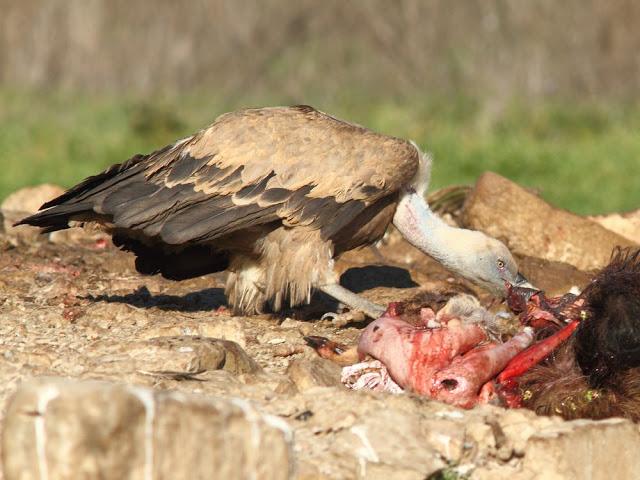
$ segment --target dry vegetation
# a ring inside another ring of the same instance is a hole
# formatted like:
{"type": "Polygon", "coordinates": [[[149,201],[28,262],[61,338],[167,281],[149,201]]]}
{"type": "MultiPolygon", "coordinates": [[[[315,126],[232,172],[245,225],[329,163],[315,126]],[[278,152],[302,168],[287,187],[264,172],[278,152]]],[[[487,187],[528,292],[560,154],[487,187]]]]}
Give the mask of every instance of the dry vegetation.
{"type": "Polygon", "coordinates": [[[295,99],[304,99],[310,92],[319,90],[328,95],[340,95],[346,85],[356,85],[362,91],[394,96],[428,92],[453,93],[499,100],[514,96],[536,98],[554,96],[625,98],[635,95],[640,84],[640,37],[636,34],[640,4],[631,0],[573,0],[559,3],[552,0],[527,2],[502,0],[453,2],[445,0],[361,0],[357,1],[273,0],[266,2],[221,0],[180,2],[164,0],[151,4],[142,0],[70,0],[65,2],[0,0],[0,76],[2,83],[99,91],[173,92],[199,88],[240,95],[279,91],[295,99]]]}

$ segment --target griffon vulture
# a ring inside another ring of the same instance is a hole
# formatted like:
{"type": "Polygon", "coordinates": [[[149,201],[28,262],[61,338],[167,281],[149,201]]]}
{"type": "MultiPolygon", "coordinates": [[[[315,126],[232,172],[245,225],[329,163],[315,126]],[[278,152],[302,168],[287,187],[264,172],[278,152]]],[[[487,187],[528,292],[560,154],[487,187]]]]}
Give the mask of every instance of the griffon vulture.
{"type": "Polygon", "coordinates": [[[409,242],[451,270],[499,294],[503,294],[505,281],[517,283],[517,264],[504,244],[479,232],[449,227],[430,211],[424,197],[429,179],[432,161],[411,142],[379,134],[306,106],[246,109],[221,115],[208,128],[147,155],[138,155],[89,178],[43,206],[40,211],[18,223],[42,227],[47,232],[68,228],[70,223],[98,222],[110,232],[116,245],[135,254],[137,271],[179,280],[228,269],[227,300],[237,314],[261,313],[267,304],[274,310],[309,302],[313,289],[321,290],[355,310],[377,317],[385,310],[339,286],[333,260],[343,252],[380,240],[391,221],[409,242]]]}

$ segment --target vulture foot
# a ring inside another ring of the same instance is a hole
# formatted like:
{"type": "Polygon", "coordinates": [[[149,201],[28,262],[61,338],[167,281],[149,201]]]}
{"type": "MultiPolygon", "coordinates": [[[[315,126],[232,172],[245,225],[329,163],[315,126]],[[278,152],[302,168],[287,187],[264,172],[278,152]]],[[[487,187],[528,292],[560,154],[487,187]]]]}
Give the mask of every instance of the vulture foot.
{"type": "Polygon", "coordinates": [[[341,313],[329,312],[325,313],[321,318],[323,320],[330,319],[333,325],[339,328],[343,327],[351,323],[364,321],[366,319],[366,315],[364,312],[351,310],[346,312],[341,313]]]}

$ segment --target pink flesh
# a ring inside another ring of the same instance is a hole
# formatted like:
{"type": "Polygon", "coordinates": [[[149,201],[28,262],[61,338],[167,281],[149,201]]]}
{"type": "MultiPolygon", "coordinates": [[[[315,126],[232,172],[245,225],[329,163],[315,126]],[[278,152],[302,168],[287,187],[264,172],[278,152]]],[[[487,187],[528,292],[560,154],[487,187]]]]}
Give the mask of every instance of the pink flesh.
{"type": "Polygon", "coordinates": [[[505,343],[496,345],[479,347],[470,351],[465,355],[452,361],[450,366],[437,372],[433,379],[430,396],[442,401],[465,408],[472,408],[477,402],[481,387],[503,369],[513,357],[530,345],[533,339],[533,333],[528,329],[519,333],[505,343]]]}
{"type": "Polygon", "coordinates": [[[562,343],[568,339],[578,326],[579,321],[574,320],[562,329],[549,337],[533,345],[514,357],[508,364],[500,374],[497,379],[499,383],[508,385],[513,379],[521,375],[543,360],[556,349],[562,343]]]}
{"type": "Polygon", "coordinates": [[[469,351],[486,339],[486,334],[483,329],[474,324],[470,324],[418,332],[413,342],[414,347],[409,358],[409,385],[412,390],[421,394],[430,394],[433,376],[436,372],[448,366],[456,357],[469,351]]]}
{"type": "Polygon", "coordinates": [[[480,404],[487,404],[493,401],[497,397],[497,393],[496,389],[495,384],[491,379],[483,385],[480,390],[477,403],[480,404]]]}
{"type": "Polygon", "coordinates": [[[367,326],[360,336],[358,350],[361,357],[368,354],[382,362],[387,368],[393,380],[404,388],[423,394],[429,393],[433,376],[437,371],[449,365],[453,359],[475,347],[487,338],[483,329],[476,324],[458,325],[445,328],[428,329],[415,327],[400,319],[385,315],[367,326]]]}

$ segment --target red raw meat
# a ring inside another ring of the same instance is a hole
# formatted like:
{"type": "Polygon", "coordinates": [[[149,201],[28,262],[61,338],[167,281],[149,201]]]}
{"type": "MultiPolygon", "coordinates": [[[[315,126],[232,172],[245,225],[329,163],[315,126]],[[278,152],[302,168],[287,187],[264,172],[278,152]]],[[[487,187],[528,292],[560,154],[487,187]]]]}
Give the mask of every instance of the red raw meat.
{"type": "Polygon", "coordinates": [[[527,328],[504,344],[482,343],[489,341],[484,329],[479,323],[465,323],[456,318],[440,328],[416,327],[390,314],[397,312],[395,308],[367,326],[361,335],[358,346],[360,356],[370,355],[383,363],[394,381],[405,389],[463,407],[469,408],[477,404],[482,386],[500,372],[517,353],[529,346],[533,338],[532,330],[527,328]]]}
{"type": "Polygon", "coordinates": [[[470,408],[478,403],[480,391],[484,384],[496,376],[509,362],[515,356],[530,345],[533,339],[533,332],[529,327],[513,337],[507,342],[499,344],[491,344],[475,348],[463,356],[455,358],[450,366],[437,372],[434,377],[430,397],[465,408],[470,408]]]}

